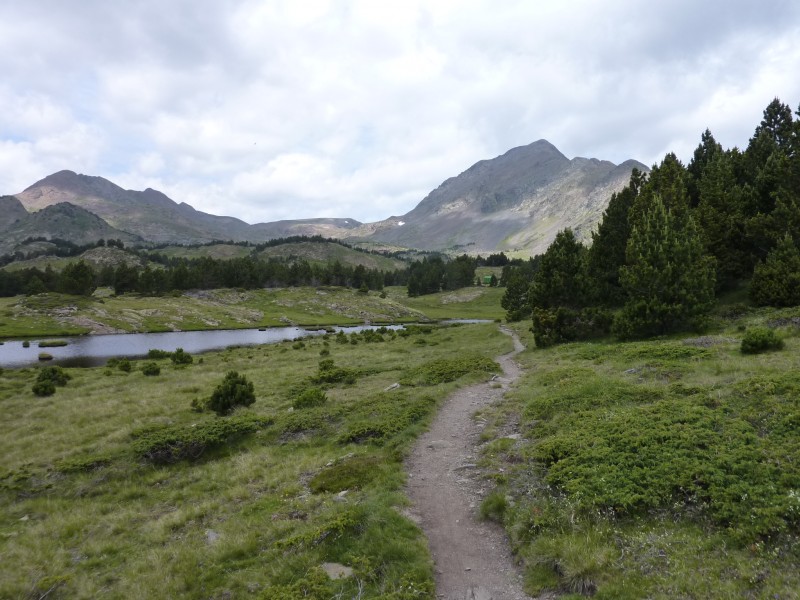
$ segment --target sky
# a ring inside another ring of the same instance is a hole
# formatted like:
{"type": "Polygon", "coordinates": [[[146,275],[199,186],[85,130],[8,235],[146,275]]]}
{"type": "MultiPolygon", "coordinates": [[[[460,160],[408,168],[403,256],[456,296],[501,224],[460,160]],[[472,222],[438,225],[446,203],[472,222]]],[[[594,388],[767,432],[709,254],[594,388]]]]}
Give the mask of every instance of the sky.
{"type": "Polygon", "coordinates": [[[0,194],[14,194],[62,168],[106,178],[127,189],[155,188],[204,212],[238,217],[250,223],[316,217],[345,217],[369,222],[408,212],[430,191],[476,162],[545,138],[567,155],[598,158],[618,163],[633,157],[650,166],[672,150],[686,163],[707,127],[724,147],[745,147],[767,104],[776,96],[796,111],[800,103],[800,3],[793,0],[664,0],[657,2],[626,0],[330,0],[0,0],[0,194]]]}

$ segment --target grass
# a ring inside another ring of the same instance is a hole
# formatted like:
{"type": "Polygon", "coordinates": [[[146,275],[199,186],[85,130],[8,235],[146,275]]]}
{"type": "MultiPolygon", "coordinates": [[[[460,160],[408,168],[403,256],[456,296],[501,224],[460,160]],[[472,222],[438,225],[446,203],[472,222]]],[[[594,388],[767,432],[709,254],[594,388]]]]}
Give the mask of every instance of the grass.
{"type": "Polygon", "coordinates": [[[305,259],[312,264],[327,265],[338,260],[341,264],[353,266],[362,265],[368,269],[376,269],[386,271],[404,270],[408,265],[406,262],[393,258],[349,248],[340,244],[329,242],[300,242],[268,247],[257,254],[261,258],[305,259]]]}
{"type": "Polygon", "coordinates": [[[534,349],[527,322],[514,325],[529,347],[518,359],[528,368],[513,392],[501,403],[485,411],[483,464],[498,487],[482,508],[486,516],[504,522],[514,548],[525,564],[527,590],[532,596],[548,591],[608,598],[793,598],[800,587],[800,452],[797,435],[800,420],[800,331],[794,322],[799,310],[747,310],[734,317],[717,318],[711,336],[683,336],[633,343],[600,342],[567,344],[547,349],[534,349]],[[755,356],[739,352],[746,327],[775,326],[785,349],[755,356]],[[521,439],[506,437],[512,425],[521,439]]]}
{"type": "Polygon", "coordinates": [[[387,289],[388,298],[409,308],[424,314],[431,319],[452,319],[456,318],[473,319],[487,319],[492,320],[504,318],[505,312],[500,305],[500,300],[504,292],[504,288],[477,287],[470,287],[448,292],[443,292],[411,298],[407,297],[407,291],[405,287],[392,287],[387,289]]]}
{"type": "Polygon", "coordinates": [[[133,294],[111,296],[101,293],[90,298],[53,293],[27,297],[0,298],[0,339],[31,336],[57,336],[78,335],[98,330],[132,332],[247,328],[295,325],[344,325],[365,323],[404,323],[452,317],[494,319],[504,315],[498,304],[503,291],[498,288],[472,288],[417,298],[408,298],[404,287],[387,288],[387,298],[381,298],[376,291],[363,296],[348,288],[327,287],[323,288],[289,288],[253,290],[220,290],[192,292],[175,297],[169,296],[154,299],[133,294]]]}
{"type": "Polygon", "coordinates": [[[252,252],[252,248],[233,244],[227,244],[221,243],[202,246],[169,246],[157,249],[151,251],[150,254],[160,254],[172,258],[185,258],[189,259],[204,258],[211,258],[219,260],[248,257],[252,252]]]}
{"type": "Polygon", "coordinates": [[[137,364],[130,372],[103,368],[67,369],[72,379],[52,396],[38,398],[30,390],[39,369],[4,370],[0,377],[0,404],[4,411],[4,435],[0,437],[0,597],[114,597],[391,598],[432,598],[432,564],[420,529],[400,513],[405,504],[402,458],[443,399],[455,387],[486,378],[486,372],[458,370],[462,377],[448,383],[385,390],[394,383],[468,347],[484,360],[510,350],[510,340],[490,324],[422,329],[405,337],[391,333],[350,337],[345,345],[314,337],[297,350],[288,342],[270,346],[238,348],[204,354],[203,362],[177,368],[167,359],[146,359],[161,366],[159,377],[146,377],[137,364]],[[231,369],[255,383],[256,403],[225,418],[191,410],[192,399],[205,399],[231,369]],[[320,372],[320,351],[327,348],[336,367],[356,373],[356,383],[325,382],[325,402],[293,411],[293,402],[320,372]],[[352,578],[330,581],[319,568],[323,562],[339,562],[355,569],[352,578]]]}

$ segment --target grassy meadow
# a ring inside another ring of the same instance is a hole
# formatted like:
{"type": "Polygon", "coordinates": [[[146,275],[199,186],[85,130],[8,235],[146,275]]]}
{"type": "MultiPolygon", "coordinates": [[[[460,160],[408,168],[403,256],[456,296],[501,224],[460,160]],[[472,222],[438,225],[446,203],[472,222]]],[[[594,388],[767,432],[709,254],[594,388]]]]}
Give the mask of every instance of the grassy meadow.
{"type": "Polygon", "coordinates": [[[248,290],[210,290],[156,298],[130,294],[114,296],[101,289],[89,298],[54,293],[0,298],[0,338],[77,335],[93,332],[140,332],[267,327],[293,325],[348,325],[365,323],[404,323],[452,318],[499,319],[504,314],[499,305],[502,290],[498,288],[478,287],[408,299],[405,286],[386,288],[386,297],[381,298],[379,293],[361,294],[352,289],[333,287],[248,290]]]}
{"type": "Polygon", "coordinates": [[[0,377],[0,404],[4,412],[4,434],[0,439],[0,495],[4,509],[0,515],[0,598],[184,598],[431,598],[433,589],[432,566],[421,531],[405,515],[402,458],[444,397],[457,386],[488,378],[498,367],[489,359],[511,349],[511,341],[492,324],[447,327],[423,326],[402,334],[389,333],[321,338],[256,347],[235,348],[194,357],[194,363],[178,368],[167,359],[133,361],[129,373],[120,366],[66,370],[72,378],[51,397],[36,397],[30,390],[40,369],[5,370],[0,377]],[[193,410],[232,369],[254,383],[257,402],[226,417],[193,410]],[[332,581],[321,569],[323,563],[338,563],[354,569],[351,577],[332,581]],[[324,402],[303,403],[309,389],[324,390],[324,402]],[[158,376],[144,376],[142,366],[153,361],[161,368],[158,376]]]}
{"type": "Polygon", "coordinates": [[[741,306],[724,308],[708,336],[686,335],[648,341],[624,343],[577,343],[536,350],[526,322],[516,326],[530,349],[518,357],[527,371],[506,399],[480,416],[486,420],[482,464],[498,486],[482,505],[482,515],[503,523],[525,568],[527,592],[534,595],[549,591],[611,599],[640,598],[756,598],[797,599],[800,588],[800,322],[798,310],[751,310],[741,306]],[[784,341],[784,350],[753,355],[740,353],[743,330],[760,324],[776,328],[784,341]]]}

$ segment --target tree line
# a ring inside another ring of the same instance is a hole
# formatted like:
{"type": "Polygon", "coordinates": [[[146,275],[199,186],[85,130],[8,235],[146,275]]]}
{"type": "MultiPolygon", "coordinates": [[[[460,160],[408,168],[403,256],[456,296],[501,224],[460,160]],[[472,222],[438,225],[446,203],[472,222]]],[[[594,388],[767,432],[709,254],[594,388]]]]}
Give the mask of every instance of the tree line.
{"type": "Polygon", "coordinates": [[[117,294],[136,292],[146,295],[160,295],[175,291],[194,289],[284,287],[328,285],[348,287],[365,290],[382,290],[385,285],[404,285],[408,279],[405,270],[389,271],[368,269],[361,265],[353,266],[336,261],[327,265],[313,264],[305,260],[298,260],[290,263],[277,259],[266,259],[247,257],[224,260],[204,257],[195,259],[171,259],[167,265],[148,265],[144,267],[122,264],[115,267],[108,266],[98,269],[83,260],[68,264],[60,273],[49,267],[44,269],[30,268],[12,272],[0,270],[0,296],[57,292],[80,295],[91,295],[98,286],[110,286],[117,294]]]}
{"type": "Polygon", "coordinates": [[[546,252],[529,265],[513,267],[507,277],[503,304],[509,321],[532,317],[536,343],[540,346],[612,333],[623,339],[648,337],[703,327],[719,295],[746,285],[751,301],[758,306],[792,306],[800,304],[800,108],[793,112],[777,98],[768,105],[745,150],[723,148],[706,129],[688,165],[684,166],[671,152],[647,174],[633,170],[629,185],[612,197],[588,248],[568,229],[560,232],[546,252]]]}

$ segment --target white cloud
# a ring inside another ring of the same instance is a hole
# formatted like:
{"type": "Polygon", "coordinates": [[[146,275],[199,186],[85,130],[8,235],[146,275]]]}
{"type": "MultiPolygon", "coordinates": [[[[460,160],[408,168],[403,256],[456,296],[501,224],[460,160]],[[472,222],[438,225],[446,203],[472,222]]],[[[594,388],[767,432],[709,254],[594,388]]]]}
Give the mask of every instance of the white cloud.
{"type": "Polygon", "coordinates": [[[800,7],[778,0],[757,3],[715,0],[701,4],[686,0],[643,6],[631,0],[544,2],[471,0],[355,0],[346,3],[323,0],[142,1],[133,5],[87,0],[78,4],[44,0],[0,5],[0,159],[0,193],[14,193],[61,167],[98,175],[135,190],[151,186],[209,213],[234,215],[250,222],[316,216],[344,216],[366,221],[406,213],[431,189],[478,161],[545,137],[569,156],[591,156],[620,162],[631,157],[650,164],[672,149],[686,160],[707,126],[724,145],[745,145],[766,104],[776,96],[795,107],[800,99],[800,7]]]}

